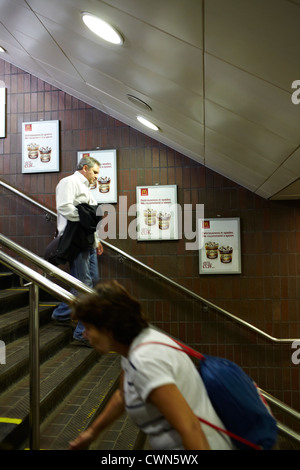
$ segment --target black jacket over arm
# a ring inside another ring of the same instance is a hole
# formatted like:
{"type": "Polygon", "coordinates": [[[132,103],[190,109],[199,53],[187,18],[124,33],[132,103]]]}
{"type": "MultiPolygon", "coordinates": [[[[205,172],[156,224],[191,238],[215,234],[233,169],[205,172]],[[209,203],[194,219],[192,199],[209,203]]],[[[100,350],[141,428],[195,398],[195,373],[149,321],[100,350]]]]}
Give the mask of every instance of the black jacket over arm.
{"type": "Polygon", "coordinates": [[[98,224],[102,217],[97,216],[97,206],[92,206],[86,203],[83,203],[76,206],[79,214],[79,222],[74,222],[68,221],[66,227],[62,236],[52,242],[53,248],[45,258],[54,265],[65,264],[73,260],[81,252],[88,251],[94,247],[95,239],[95,232],[98,224]]]}

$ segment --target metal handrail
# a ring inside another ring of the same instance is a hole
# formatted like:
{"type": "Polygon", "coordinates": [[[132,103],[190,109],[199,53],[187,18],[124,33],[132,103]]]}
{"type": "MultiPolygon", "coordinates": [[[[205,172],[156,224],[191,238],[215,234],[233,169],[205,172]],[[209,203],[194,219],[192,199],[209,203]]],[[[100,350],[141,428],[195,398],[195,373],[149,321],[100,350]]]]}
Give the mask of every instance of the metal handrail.
{"type": "MultiPolygon", "coordinates": [[[[57,296],[62,300],[68,303],[75,299],[74,295],[27,267],[0,251],[0,258],[1,262],[22,277],[24,277],[35,284],[30,287],[31,331],[31,372],[30,376],[31,396],[30,406],[31,412],[30,424],[31,428],[31,448],[35,449],[39,449],[39,389],[40,384],[39,377],[39,354],[38,348],[39,342],[38,315],[37,306],[38,308],[36,285],[57,296]]],[[[209,306],[226,316],[259,334],[265,338],[276,343],[289,343],[295,341],[291,339],[278,339],[271,336],[233,315],[209,301],[156,271],[123,251],[107,242],[102,239],[102,243],[123,257],[129,259],[138,265],[180,290],[209,306]]],[[[75,288],[83,292],[94,292],[89,287],[53,265],[0,234],[0,243],[41,268],[45,272],[63,281],[70,286],[75,288]]],[[[276,398],[264,391],[259,389],[263,396],[271,403],[296,419],[300,420],[300,414],[276,398]]],[[[51,215],[56,218],[57,214],[18,190],[0,180],[1,185],[40,208],[51,215]]],[[[300,435],[278,422],[278,428],[285,434],[300,442],[300,435]]]]}
{"type": "MultiPolygon", "coordinates": [[[[203,303],[207,306],[211,308],[244,327],[259,335],[265,339],[278,344],[290,344],[295,341],[299,341],[299,339],[282,338],[277,338],[270,335],[251,324],[234,315],[188,289],[150,267],[146,265],[130,255],[104,240],[100,242],[105,245],[122,256],[132,261],[155,276],[156,276],[165,281],[177,289],[203,303]]],[[[56,218],[57,217],[57,213],[47,208],[30,197],[24,194],[15,188],[0,180],[0,184],[17,195],[24,198],[33,204],[43,209],[45,212],[50,214],[56,218]]]]}
{"type": "Polygon", "coordinates": [[[79,291],[89,293],[93,293],[94,291],[83,283],[66,272],[57,267],[26,249],[21,246],[15,242],[6,237],[0,233],[0,246],[2,245],[18,254],[29,261],[33,262],[37,266],[41,268],[44,272],[64,282],[69,286],[79,291]]]}
{"type": "MultiPolygon", "coordinates": [[[[69,286],[75,288],[81,292],[92,293],[95,291],[88,287],[80,281],[48,262],[17,244],[17,243],[12,241],[0,233],[0,244],[10,249],[19,255],[28,260],[32,262],[37,266],[43,269],[43,271],[65,282],[69,286]]],[[[284,408],[291,415],[296,418],[300,420],[300,413],[290,408],[286,405],[262,390],[260,390],[263,395],[271,402],[279,407],[284,408]]]]}
{"type": "Polygon", "coordinates": [[[57,217],[57,214],[53,211],[49,209],[48,209],[44,206],[29,196],[10,185],[0,180],[0,185],[14,193],[22,198],[26,200],[45,211],[45,212],[50,214],[54,216],[55,217],[57,217]]]}
{"type": "MultiPolygon", "coordinates": [[[[17,274],[21,277],[26,279],[33,284],[29,286],[30,300],[29,304],[30,308],[30,342],[29,372],[30,378],[30,416],[29,420],[30,426],[30,448],[37,451],[40,447],[40,385],[39,334],[38,288],[42,288],[51,294],[55,294],[59,299],[67,303],[73,302],[76,298],[75,296],[35,271],[16,260],[0,250],[0,262],[17,274]]],[[[263,396],[274,405],[298,420],[300,419],[300,413],[261,389],[260,390],[263,396]]],[[[19,254],[24,254],[26,251],[26,257],[32,261],[36,261],[40,266],[50,264],[35,255],[28,256],[29,252],[13,242],[8,243],[9,239],[0,234],[1,242],[6,241],[6,246],[19,250],[19,254]]],[[[300,435],[282,424],[278,422],[278,428],[285,434],[300,442],[300,435]]],[[[69,276],[64,278],[67,284],[69,283],[73,284],[74,278],[69,276]]],[[[93,293],[93,290],[83,285],[83,290],[87,290],[93,293]]],[[[56,271],[61,271],[60,269],[50,265],[56,271]]]]}
{"type": "MultiPolygon", "coordinates": [[[[270,394],[259,388],[258,388],[260,392],[269,403],[272,404],[277,407],[289,414],[291,417],[297,419],[295,420],[300,420],[300,413],[287,405],[283,402],[274,397],[270,394]]],[[[299,442],[300,440],[300,435],[299,437],[299,442]]]]}
{"type": "Polygon", "coordinates": [[[2,251],[0,249],[0,259],[3,264],[21,277],[22,277],[44,289],[51,294],[55,293],[56,296],[61,300],[68,303],[73,301],[77,298],[74,295],[63,288],[32,269],[26,266],[14,258],[11,257],[2,251]]]}
{"type": "Polygon", "coordinates": [[[101,243],[104,244],[121,255],[129,259],[154,275],[167,282],[177,289],[185,293],[215,310],[239,324],[247,328],[253,332],[260,335],[266,339],[276,343],[284,343],[289,344],[295,341],[300,341],[299,339],[292,339],[288,338],[284,339],[279,339],[272,336],[264,332],[253,325],[247,322],[225,310],[204,298],[193,292],[169,278],[141,262],[125,252],[105,241],[101,239],[101,243]]]}
{"type": "Polygon", "coordinates": [[[29,438],[31,450],[40,450],[40,365],[39,348],[40,344],[39,323],[39,288],[42,288],[51,294],[55,293],[58,298],[66,303],[70,303],[76,299],[75,296],[35,271],[19,262],[2,251],[0,251],[0,262],[10,269],[14,273],[27,280],[32,284],[29,287],[29,378],[30,399],[29,414],[29,438]]]}

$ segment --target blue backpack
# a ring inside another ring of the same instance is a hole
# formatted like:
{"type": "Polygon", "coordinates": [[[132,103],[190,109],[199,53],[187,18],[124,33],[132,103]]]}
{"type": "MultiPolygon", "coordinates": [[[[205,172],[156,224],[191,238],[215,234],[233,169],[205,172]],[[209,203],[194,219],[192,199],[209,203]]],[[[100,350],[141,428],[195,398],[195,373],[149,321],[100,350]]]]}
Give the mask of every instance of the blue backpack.
{"type": "Polygon", "coordinates": [[[205,356],[173,339],[180,347],[180,348],[164,343],[152,342],[150,343],[162,344],[184,352],[191,356],[199,359],[198,371],[203,381],[212,404],[216,412],[226,428],[225,430],[216,426],[200,417],[197,418],[202,422],[228,435],[237,449],[243,449],[270,450],[275,445],[277,438],[277,424],[266,403],[253,380],[236,364],[226,359],[212,356],[205,356]]]}
{"type": "Polygon", "coordinates": [[[200,359],[198,369],[206,388],[213,407],[224,424],[235,446],[239,449],[250,449],[248,448],[270,450],[275,445],[277,438],[277,424],[267,405],[254,382],[238,365],[226,359],[210,356],[205,356],[200,359]]]}

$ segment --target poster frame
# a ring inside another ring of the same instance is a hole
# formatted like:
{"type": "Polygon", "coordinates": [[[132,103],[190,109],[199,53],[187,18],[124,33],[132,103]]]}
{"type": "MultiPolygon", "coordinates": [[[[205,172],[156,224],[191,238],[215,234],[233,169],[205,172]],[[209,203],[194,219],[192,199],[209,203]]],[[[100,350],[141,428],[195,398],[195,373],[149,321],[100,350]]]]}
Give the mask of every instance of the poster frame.
{"type": "Polygon", "coordinates": [[[202,274],[212,275],[225,274],[242,274],[241,259],[241,248],[240,225],[240,217],[226,218],[217,218],[202,218],[198,219],[197,229],[199,240],[199,273],[202,274]],[[212,221],[214,226],[212,239],[215,239],[215,243],[218,243],[218,247],[211,247],[212,251],[207,250],[207,246],[205,246],[204,239],[205,238],[202,234],[204,229],[208,230],[208,228],[204,228],[203,224],[207,224],[212,221]],[[229,250],[221,252],[220,249],[220,240],[226,236],[227,236],[225,245],[232,248],[232,252],[229,250]],[[232,262],[233,256],[235,256],[233,264],[232,262]],[[227,230],[229,225],[230,231],[227,230]]]}
{"type": "Polygon", "coordinates": [[[99,161],[100,165],[100,173],[99,178],[102,174],[101,165],[102,164],[106,163],[107,158],[112,166],[111,172],[114,183],[110,188],[109,192],[101,193],[98,189],[98,185],[96,189],[91,189],[93,196],[98,204],[112,204],[117,203],[118,192],[117,175],[117,149],[98,149],[94,150],[86,150],[77,152],[77,164],[83,156],[89,156],[99,161]]]}
{"type": "Polygon", "coordinates": [[[44,121],[31,121],[22,123],[22,174],[43,173],[59,172],[59,120],[44,121]],[[32,141],[37,144],[37,148],[35,150],[36,155],[31,162],[28,156],[27,141],[27,126],[33,126],[41,127],[40,136],[35,135],[33,136],[32,141]],[[52,161],[51,168],[46,166],[47,160],[42,164],[39,156],[41,156],[39,150],[43,145],[47,147],[49,132],[52,132],[51,147],[52,148],[50,157],[52,161]],[[36,159],[38,162],[37,166],[31,166],[37,163],[36,159]]]}
{"type": "Polygon", "coordinates": [[[136,200],[137,222],[137,241],[158,241],[179,240],[179,223],[177,199],[177,185],[145,185],[136,187],[136,200]],[[174,217],[172,225],[168,225],[168,220],[161,220],[157,214],[154,224],[146,226],[144,211],[146,209],[141,210],[141,206],[145,204],[142,201],[142,191],[146,191],[144,190],[159,192],[161,193],[161,197],[156,200],[151,200],[153,201],[146,205],[150,213],[153,212],[160,214],[159,207],[162,207],[165,202],[159,203],[158,201],[164,201],[164,192],[171,193],[171,202],[169,207],[171,208],[171,217],[174,217]],[[142,234],[142,230],[147,230],[147,233],[142,234]],[[155,225],[155,233],[153,234],[154,229],[152,225],[155,225]]]}
{"type": "Polygon", "coordinates": [[[0,138],[5,138],[6,136],[6,98],[7,94],[6,92],[6,88],[0,86],[0,138]]]}

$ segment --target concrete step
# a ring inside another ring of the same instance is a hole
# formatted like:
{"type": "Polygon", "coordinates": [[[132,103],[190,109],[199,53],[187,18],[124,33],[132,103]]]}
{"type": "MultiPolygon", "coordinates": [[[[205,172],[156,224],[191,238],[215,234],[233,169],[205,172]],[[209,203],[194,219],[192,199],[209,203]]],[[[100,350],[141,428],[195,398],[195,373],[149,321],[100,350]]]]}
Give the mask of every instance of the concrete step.
{"type": "MultiPolygon", "coordinates": [[[[40,415],[42,420],[54,409],[82,377],[85,373],[95,362],[96,356],[96,352],[90,348],[80,347],[69,344],[41,365],[40,370],[40,415]]],[[[0,434],[1,438],[0,449],[17,449],[20,445],[29,435],[29,378],[27,374],[26,376],[8,388],[0,395],[0,434]]]]}
{"type": "MultiPolygon", "coordinates": [[[[6,345],[6,364],[0,366],[0,392],[2,392],[18,380],[28,373],[29,365],[29,336],[25,335],[6,345]]],[[[50,323],[40,328],[40,362],[42,362],[69,343],[72,338],[72,328],[61,328],[50,323]]]]}
{"type": "Polygon", "coordinates": [[[0,315],[11,311],[15,309],[24,307],[29,305],[29,292],[28,288],[10,288],[6,289],[0,290],[0,315]]]}
{"type": "MultiPolygon", "coordinates": [[[[74,439],[80,431],[86,428],[101,411],[118,384],[120,372],[120,358],[115,353],[99,357],[93,349],[80,346],[73,342],[73,328],[55,325],[51,320],[51,315],[56,303],[42,303],[39,307],[40,329],[40,379],[41,448],[55,450],[68,448],[70,440],[74,439]]],[[[0,450],[28,449],[29,421],[29,386],[30,380],[28,375],[29,365],[29,313],[27,288],[10,288],[0,291],[0,339],[5,342],[6,363],[0,365],[0,450]]],[[[114,438],[114,446],[124,446],[125,450],[134,447],[142,440],[139,431],[124,415],[111,434],[114,438]]],[[[99,448],[111,448],[112,443],[108,441],[106,433],[103,440],[97,441],[99,448]]]]}
{"type": "MultiPolygon", "coordinates": [[[[79,434],[89,426],[102,411],[119,384],[119,378],[121,370],[120,361],[120,357],[116,354],[112,353],[99,357],[97,362],[88,372],[61,403],[45,421],[41,427],[41,449],[52,450],[64,450],[68,449],[70,441],[74,440],[79,434]]],[[[128,416],[125,414],[106,430],[100,434],[90,448],[92,450],[126,450],[141,449],[145,441],[145,435],[141,433],[128,416]]]]}
{"type": "Polygon", "coordinates": [[[114,354],[109,354],[99,357],[91,369],[82,377],[80,381],[46,420],[41,427],[41,448],[51,450],[66,450],[69,446],[69,442],[77,437],[80,432],[87,428],[96,417],[100,414],[107,402],[118,386],[120,373],[120,359],[118,355],[114,354]]]}
{"type": "MultiPolygon", "coordinates": [[[[2,313],[0,316],[0,336],[1,340],[7,343],[11,342],[23,335],[28,335],[29,329],[29,309],[28,305],[24,307],[17,308],[6,313],[2,313]]],[[[49,321],[55,304],[42,303],[44,304],[39,304],[39,312],[40,324],[41,326],[49,321]]]]}
{"type": "Polygon", "coordinates": [[[0,272],[0,285],[1,289],[4,289],[12,287],[16,285],[18,285],[18,280],[15,274],[14,274],[10,272],[0,272]]]}

